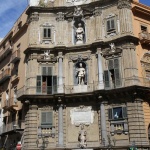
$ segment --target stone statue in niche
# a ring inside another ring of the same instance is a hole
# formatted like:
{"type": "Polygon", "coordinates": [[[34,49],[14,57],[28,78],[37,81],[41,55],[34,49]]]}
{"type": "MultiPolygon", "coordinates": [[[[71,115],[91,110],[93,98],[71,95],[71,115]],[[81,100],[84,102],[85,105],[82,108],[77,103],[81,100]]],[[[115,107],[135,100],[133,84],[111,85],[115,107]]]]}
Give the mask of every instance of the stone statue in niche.
{"type": "Polygon", "coordinates": [[[85,130],[84,131],[84,126],[82,123],[81,128],[81,130],[79,132],[78,139],[79,143],[79,147],[83,149],[86,148],[87,145],[86,140],[86,136],[87,134],[85,130]]]}
{"type": "Polygon", "coordinates": [[[50,50],[46,50],[48,51],[44,51],[44,59],[50,59],[50,50]]]}
{"type": "Polygon", "coordinates": [[[84,40],[84,28],[83,28],[81,23],[79,23],[77,29],[76,28],[76,33],[75,38],[76,36],[76,44],[83,44],[84,40]]]}
{"type": "Polygon", "coordinates": [[[78,79],[78,84],[81,85],[85,85],[85,76],[86,72],[84,66],[83,68],[83,63],[81,62],[79,62],[79,68],[76,68],[76,76],[78,79]]]}

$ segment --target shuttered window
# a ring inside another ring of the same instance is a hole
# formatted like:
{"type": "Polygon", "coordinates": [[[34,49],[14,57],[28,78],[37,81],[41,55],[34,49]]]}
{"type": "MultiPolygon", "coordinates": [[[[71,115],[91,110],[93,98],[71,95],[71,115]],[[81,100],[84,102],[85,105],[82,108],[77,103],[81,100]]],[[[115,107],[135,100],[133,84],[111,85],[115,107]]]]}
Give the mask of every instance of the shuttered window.
{"type": "Polygon", "coordinates": [[[124,119],[128,118],[127,117],[127,111],[126,107],[116,107],[114,108],[108,109],[108,119],[111,120],[124,119]]]}
{"type": "Polygon", "coordinates": [[[49,67],[45,66],[46,67],[42,67],[41,70],[41,76],[37,76],[36,90],[38,94],[50,94],[57,93],[57,76],[54,76],[53,73],[53,67],[49,67]]]}
{"type": "Polygon", "coordinates": [[[107,21],[107,32],[115,29],[115,20],[116,19],[112,18],[108,20],[107,21]]]}
{"type": "Polygon", "coordinates": [[[113,59],[108,60],[108,70],[106,70],[105,69],[104,74],[105,88],[109,88],[113,87],[111,88],[119,87],[121,86],[121,82],[120,71],[119,59],[117,58],[113,59]]]}
{"type": "Polygon", "coordinates": [[[50,110],[50,112],[41,112],[41,126],[43,126],[52,127],[53,123],[53,114],[50,110]]]}

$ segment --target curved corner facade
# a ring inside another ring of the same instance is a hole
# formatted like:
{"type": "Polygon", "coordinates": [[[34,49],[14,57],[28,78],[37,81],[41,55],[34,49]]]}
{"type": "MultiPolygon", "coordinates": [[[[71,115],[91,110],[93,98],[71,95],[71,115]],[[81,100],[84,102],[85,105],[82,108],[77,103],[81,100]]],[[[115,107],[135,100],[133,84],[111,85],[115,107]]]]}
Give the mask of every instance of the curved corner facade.
{"type": "Polygon", "coordinates": [[[25,150],[32,150],[45,149],[49,150],[66,149],[70,150],[79,149],[101,150],[106,149],[117,149],[126,150],[130,148],[137,148],[141,150],[148,150],[150,137],[150,100],[149,96],[150,80],[150,55],[149,50],[150,36],[149,7],[141,4],[137,1],[123,0],[109,0],[105,1],[101,0],[80,0],[76,1],[72,0],[30,0],[29,5],[25,12],[19,18],[12,29],[0,44],[0,67],[1,71],[0,78],[0,90],[2,113],[2,118],[0,131],[1,141],[0,146],[8,150],[19,145],[25,150]]]}

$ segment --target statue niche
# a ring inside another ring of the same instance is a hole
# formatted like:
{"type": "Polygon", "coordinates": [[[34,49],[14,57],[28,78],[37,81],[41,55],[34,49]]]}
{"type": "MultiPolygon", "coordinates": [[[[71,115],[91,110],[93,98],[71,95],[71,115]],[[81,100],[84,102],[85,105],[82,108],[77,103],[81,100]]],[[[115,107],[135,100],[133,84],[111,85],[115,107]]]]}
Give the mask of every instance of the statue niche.
{"type": "Polygon", "coordinates": [[[75,64],[75,84],[82,85],[86,85],[87,83],[87,68],[85,63],[83,62],[79,62],[75,64]]]}
{"type": "Polygon", "coordinates": [[[85,23],[81,20],[79,19],[75,21],[74,24],[74,43],[77,44],[84,44],[85,42],[85,23]]]}

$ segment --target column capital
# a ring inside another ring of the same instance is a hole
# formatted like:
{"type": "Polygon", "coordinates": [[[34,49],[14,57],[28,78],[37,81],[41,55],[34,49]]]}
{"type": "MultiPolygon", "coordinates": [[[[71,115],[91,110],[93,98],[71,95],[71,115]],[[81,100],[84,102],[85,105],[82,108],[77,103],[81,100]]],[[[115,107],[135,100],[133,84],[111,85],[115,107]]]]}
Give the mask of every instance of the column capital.
{"type": "Polygon", "coordinates": [[[121,9],[126,8],[131,9],[131,0],[119,0],[118,3],[118,9],[121,9]]]}
{"type": "Polygon", "coordinates": [[[57,57],[58,59],[61,58],[63,59],[63,53],[62,52],[58,52],[58,56],[57,57]]]}

